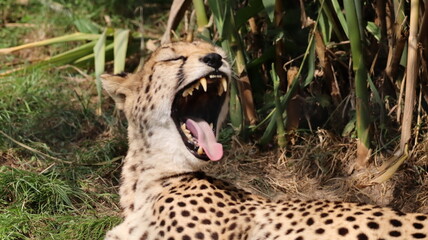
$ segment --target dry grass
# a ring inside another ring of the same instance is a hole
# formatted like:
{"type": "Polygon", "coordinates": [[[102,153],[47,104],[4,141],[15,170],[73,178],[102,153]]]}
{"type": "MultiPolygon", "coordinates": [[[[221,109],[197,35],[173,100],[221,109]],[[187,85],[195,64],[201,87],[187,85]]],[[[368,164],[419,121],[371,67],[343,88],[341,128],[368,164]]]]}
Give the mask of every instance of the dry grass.
{"type": "Polygon", "coordinates": [[[388,156],[376,156],[368,169],[361,171],[353,170],[356,153],[355,140],[348,138],[339,138],[334,136],[326,131],[320,130],[316,134],[300,136],[298,143],[285,150],[273,150],[261,151],[256,145],[244,144],[234,139],[232,150],[227,153],[225,158],[217,163],[213,163],[205,170],[213,175],[233,182],[239,186],[268,197],[277,198],[323,199],[370,203],[402,210],[408,212],[413,211],[428,212],[428,187],[427,157],[428,141],[418,144],[413,153],[413,157],[403,164],[390,180],[384,183],[370,186],[366,184],[376,172],[377,168],[388,156]]]}

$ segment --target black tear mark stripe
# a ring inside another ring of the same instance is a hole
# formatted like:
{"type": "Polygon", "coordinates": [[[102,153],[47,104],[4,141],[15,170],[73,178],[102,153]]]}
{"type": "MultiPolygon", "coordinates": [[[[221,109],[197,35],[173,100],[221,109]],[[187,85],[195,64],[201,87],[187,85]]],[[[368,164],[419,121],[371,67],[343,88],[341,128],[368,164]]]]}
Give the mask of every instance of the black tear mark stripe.
{"type": "Polygon", "coordinates": [[[187,57],[186,59],[184,56],[183,61],[180,66],[179,69],[178,74],[177,72],[177,77],[178,81],[176,87],[177,88],[181,85],[185,78],[184,71],[183,71],[185,63],[186,63],[187,59],[187,57]]]}

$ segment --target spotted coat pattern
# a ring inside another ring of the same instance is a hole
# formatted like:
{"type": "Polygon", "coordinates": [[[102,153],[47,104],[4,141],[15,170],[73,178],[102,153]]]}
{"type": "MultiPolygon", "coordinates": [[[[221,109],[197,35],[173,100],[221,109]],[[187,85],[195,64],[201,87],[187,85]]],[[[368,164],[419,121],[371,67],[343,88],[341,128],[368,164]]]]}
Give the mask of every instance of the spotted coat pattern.
{"type": "MultiPolygon", "coordinates": [[[[124,110],[129,122],[129,150],[123,168],[121,190],[121,205],[124,209],[124,221],[107,233],[106,240],[154,240],[158,239],[177,240],[205,239],[220,240],[246,239],[253,240],[275,239],[292,240],[321,240],[344,239],[366,240],[399,239],[428,239],[428,218],[427,214],[411,213],[404,213],[387,208],[364,204],[337,202],[322,200],[304,201],[298,200],[272,201],[237,188],[225,182],[206,175],[199,170],[206,162],[198,159],[186,149],[171,118],[171,106],[175,94],[186,85],[213,70],[199,60],[202,56],[214,52],[219,54],[225,59],[225,54],[219,49],[203,42],[189,43],[180,42],[163,46],[152,55],[142,72],[129,76],[103,76],[104,87],[116,101],[118,108],[124,110]]],[[[230,66],[225,60],[221,70],[230,77],[230,66]]]]}

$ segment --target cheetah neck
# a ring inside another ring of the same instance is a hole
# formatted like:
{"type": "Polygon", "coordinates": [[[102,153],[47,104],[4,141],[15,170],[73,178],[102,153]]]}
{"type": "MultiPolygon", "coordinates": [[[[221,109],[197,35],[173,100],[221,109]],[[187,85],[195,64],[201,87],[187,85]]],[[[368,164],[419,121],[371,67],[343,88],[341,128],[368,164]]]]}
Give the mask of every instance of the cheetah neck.
{"type": "Polygon", "coordinates": [[[170,176],[198,171],[205,162],[197,159],[187,151],[172,121],[171,123],[163,124],[148,128],[142,128],[131,123],[128,128],[129,148],[122,170],[122,183],[120,189],[121,200],[120,200],[124,216],[130,215],[137,206],[135,199],[146,199],[148,196],[157,194],[162,191],[162,187],[159,183],[159,179],[170,176]],[[145,132],[144,129],[151,129],[145,132]]]}
{"type": "Polygon", "coordinates": [[[129,127],[129,150],[127,156],[128,161],[132,164],[136,164],[143,169],[150,169],[160,175],[178,174],[188,172],[199,171],[206,162],[195,158],[192,154],[190,154],[184,145],[175,127],[174,123],[171,121],[161,126],[148,128],[152,130],[147,132],[142,130],[140,128],[136,129],[132,126],[129,127]]]}

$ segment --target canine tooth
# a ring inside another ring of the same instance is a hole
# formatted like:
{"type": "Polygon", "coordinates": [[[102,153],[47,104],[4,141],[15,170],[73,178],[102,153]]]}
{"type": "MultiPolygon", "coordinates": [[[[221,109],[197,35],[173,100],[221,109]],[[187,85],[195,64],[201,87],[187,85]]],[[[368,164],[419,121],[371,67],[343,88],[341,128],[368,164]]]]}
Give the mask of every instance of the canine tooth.
{"type": "Polygon", "coordinates": [[[198,154],[200,155],[204,154],[204,151],[202,147],[199,147],[197,151],[198,154]]]}
{"type": "Polygon", "coordinates": [[[213,129],[213,123],[211,123],[209,124],[212,129],[213,129]]]}
{"type": "Polygon", "coordinates": [[[199,79],[201,80],[199,81],[203,88],[206,93],[207,91],[207,82],[206,78],[202,77],[204,78],[199,79]]]}
{"type": "Polygon", "coordinates": [[[221,81],[224,91],[227,92],[227,82],[225,78],[221,78],[221,81]]]}

